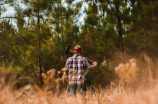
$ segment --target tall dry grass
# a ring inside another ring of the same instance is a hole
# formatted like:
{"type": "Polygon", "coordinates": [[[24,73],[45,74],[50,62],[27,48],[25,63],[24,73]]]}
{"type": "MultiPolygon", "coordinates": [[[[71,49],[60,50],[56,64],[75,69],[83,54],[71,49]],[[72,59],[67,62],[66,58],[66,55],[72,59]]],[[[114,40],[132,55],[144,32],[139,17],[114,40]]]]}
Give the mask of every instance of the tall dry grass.
{"type": "MultiPolygon", "coordinates": [[[[146,56],[147,59],[144,59],[147,61],[144,63],[140,63],[139,60],[134,59],[130,59],[129,62],[128,62],[124,64],[122,63],[115,68],[115,72],[118,77],[120,84],[111,83],[111,87],[107,89],[102,88],[101,90],[95,89],[95,93],[90,90],[88,90],[86,95],[84,96],[78,94],[75,96],[69,96],[69,95],[66,91],[66,89],[61,92],[63,93],[58,94],[53,92],[49,90],[41,89],[35,84],[36,85],[28,85],[19,89],[13,90],[12,88],[16,82],[16,78],[15,80],[13,76],[10,76],[12,80],[8,80],[6,84],[5,79],[5,72],[0,72],[1,76],[0,81],[1,84],[0,89],[0,104],[157,104],[158,102],[158,82],[156,77],[153,77],[153,71],[157,69],[151,69],[157,67],[153,67],[152,61],[147,60],[149,57],[146,56]]],[[[52,73],[50,70],[47,74],[54,78],[52,69],[52,73]]],[[[45,75],[43,72],[43,76],[45,75]]],[[[60,74],[60,72],[57,73],[60,74]]],[[[46,75],[45,78],[47,77],[46,75]]]]}
{"type": "Polygon", "coordinates": [[[36,91],[38,92],[32,91],[27,91],[23,89],[22,89],[15,91],[10,91],[10,90],[6,88],[2,89],[0,93],[1,97],[0,100],[0,104],[157,104],[158,102],[158,97],[157,99],[158,93],[158,85],[156,84],[155,86],[147,88],[140,87],[138,90],[134,91],[129,89],[125,89],[121,87],[117,87],[113,89],[102,90],[101,92],[96,92],[95,94],[88,91],[86,96],[82,96],[78,94],[75,96],[70,96],[66,93],[63,93],[59,96],[57,96],[51,92],[47,92],[42,90],[36,91]]]}

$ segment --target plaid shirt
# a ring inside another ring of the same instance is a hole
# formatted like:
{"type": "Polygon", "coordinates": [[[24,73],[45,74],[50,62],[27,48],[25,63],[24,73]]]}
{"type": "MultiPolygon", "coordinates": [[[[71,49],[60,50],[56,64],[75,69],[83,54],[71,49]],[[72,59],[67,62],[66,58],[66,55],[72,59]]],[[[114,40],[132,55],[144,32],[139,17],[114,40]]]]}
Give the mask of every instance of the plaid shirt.
{"type": "Polygon", "coordinates": [[[68,75],[69,85],[73,85],[75,84],[79,85],[83,83],[85,79],[84,76],[84,72],[87,67],[88,70],[91,66],[85,57],[79,56],[76,55],[78,54],[74,54],[73,56],[68,58],[66,63],[65,68],[68,68],[69,70],[68,75]]]}

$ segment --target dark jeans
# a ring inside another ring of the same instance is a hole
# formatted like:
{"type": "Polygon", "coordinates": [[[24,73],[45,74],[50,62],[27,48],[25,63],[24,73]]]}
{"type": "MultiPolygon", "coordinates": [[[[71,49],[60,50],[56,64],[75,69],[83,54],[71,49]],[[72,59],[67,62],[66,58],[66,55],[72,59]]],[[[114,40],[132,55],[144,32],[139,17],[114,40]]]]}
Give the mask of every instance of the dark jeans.
{"type": "Polygon", "coordinates": [[[84,84],[78,85],[70,85],[68,89],[69,94],[74,94],[75,96],[77,91],[78,92],[81,94],[85,94],[87,90],[86,86],[86,82],[82,83],[84,84]]]}

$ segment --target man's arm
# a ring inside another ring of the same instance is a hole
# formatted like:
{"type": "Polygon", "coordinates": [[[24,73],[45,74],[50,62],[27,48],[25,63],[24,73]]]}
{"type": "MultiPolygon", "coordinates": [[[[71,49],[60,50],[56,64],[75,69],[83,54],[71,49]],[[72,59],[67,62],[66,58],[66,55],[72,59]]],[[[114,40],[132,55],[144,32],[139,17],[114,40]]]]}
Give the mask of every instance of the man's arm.
{"type": "Polygon", "coordinates": [[[93,64],[91,66],[85,57],[83,64],[84,62],[84,66],[88,68],[86,69],[92,69],[96,67],[97,66],[97,62],[93,62],[93,64]]]}

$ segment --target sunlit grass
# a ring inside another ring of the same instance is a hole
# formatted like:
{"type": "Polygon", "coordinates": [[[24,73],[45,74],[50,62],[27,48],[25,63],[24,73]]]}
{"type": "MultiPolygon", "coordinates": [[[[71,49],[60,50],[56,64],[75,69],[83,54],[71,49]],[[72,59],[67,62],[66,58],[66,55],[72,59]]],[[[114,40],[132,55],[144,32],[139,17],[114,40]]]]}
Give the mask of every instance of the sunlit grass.
{"type": "MultiPolygon", "coordinates": [[[[65,82],[64,78],[68,78],[67,77],[57,76],[54,75],[54,69],[42,74],[46,85],[42,90],[37,84],[33,83],[17,89],[14,88],[14,85],[16,85],[16,76],[12,75],[10,75],[9,80],[5,80],[7,71],[6,73],[3,69],[0,73],[1,74],[0,81],[0,104],[157,104],[158,102],[158,83],[157,79],[152,77],[149,72],[151,72],[149,68],[150,68],[149,64],[147,64],[146,70],[148,70],[146,74],[145,74],[144,70],[135,63],[137,61],[134,59],[130,60],[129,59],[129,64],[128,62],[124,64],[119,65],[115,68],[116,72],[115,74],[118,75],[119,82],[121,82],[122,83],[118,84],[112,82],[110,87],[109,88],[95,89],[95,91],[88,90],[85,96],[77,93],[77,95],[75,96],[71,96],[67,93],[67,89],[62,88],[60,84],[65,82]],[[51,86],[51,82],[53,88],[49,91],[47,87],[51,86]],[[147,74],[149,76],[143,76],[147,74]],[[124,78],[122,81],[122,77],[124,78]]],[[[61,74],[61,72],[57,72],[56,74],[61,74]]]]}
{"type": "Polygon", "coordinates": [[[86,96],[82,96],[79,94],[78,94],[75,96],[70,96],[66,93],[65,92],[61,94],[58,96],[55,94],[54,93],[41,90],[37,91],[27,91],[23,89],[20,89],[15,91],[11,91],[7,88],[5,88],[1,89],[0,96],[1,94],[0,102],[1,104],[5,103],[6,104],[106,104],[104,103],[111,104],[157,104],[158,102],[158,97],[157,99],[158,93],[158,87],[157,83],[154,87],[148,88],[139,88],[135,91],[129,89],[125,89],[121,87],[117,87],[113,89],[103,90],[100,92],[92,93],[89,91],[88,91],[86,96]]]}

